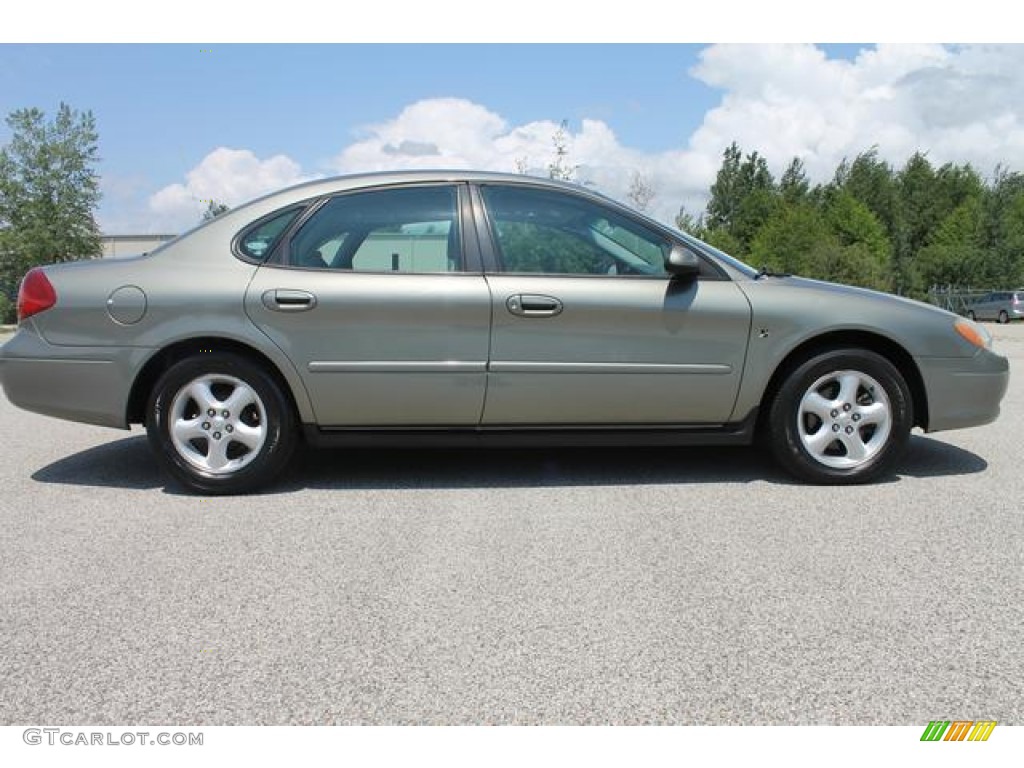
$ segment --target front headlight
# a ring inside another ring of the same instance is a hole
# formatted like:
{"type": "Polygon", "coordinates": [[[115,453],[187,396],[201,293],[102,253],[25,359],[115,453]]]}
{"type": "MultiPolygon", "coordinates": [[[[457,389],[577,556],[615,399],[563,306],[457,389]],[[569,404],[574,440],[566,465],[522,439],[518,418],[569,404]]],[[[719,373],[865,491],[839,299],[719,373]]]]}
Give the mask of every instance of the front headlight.
{"type": "Polygon", "coordinates": [[[980,324],[966,319],[961,319],[955,320],[954,327],[960,336],[975,346],[984,349],[992,350],[992,336],[980,324]]]}

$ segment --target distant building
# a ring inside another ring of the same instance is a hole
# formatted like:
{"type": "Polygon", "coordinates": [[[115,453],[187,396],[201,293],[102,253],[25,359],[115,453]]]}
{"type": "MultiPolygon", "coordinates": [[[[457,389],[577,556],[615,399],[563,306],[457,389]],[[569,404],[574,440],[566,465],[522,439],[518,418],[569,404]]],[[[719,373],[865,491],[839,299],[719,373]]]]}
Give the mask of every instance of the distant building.
{"type": "Polygon", "coordinates": [[[172,239],[177,235],[165,234],[153,234],[151,235],[101,235],[102,253],[103,258],[115,258],[131,256],[149,252],[166,242],[172,239]]]}

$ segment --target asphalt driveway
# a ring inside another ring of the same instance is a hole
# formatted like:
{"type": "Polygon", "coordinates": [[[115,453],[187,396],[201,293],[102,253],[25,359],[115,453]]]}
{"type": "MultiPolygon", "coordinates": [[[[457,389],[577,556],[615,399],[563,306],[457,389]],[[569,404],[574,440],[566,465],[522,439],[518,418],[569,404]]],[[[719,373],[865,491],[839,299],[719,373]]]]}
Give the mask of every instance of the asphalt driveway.
{"type": "Polygon", "coordinates": [[[1024,417],[1024,325],[993,329],[999,349],[1011,357],[1011,386],[1000,421],[982,428],[916,437],[898,475],[867,487],[823,488],[796,485],[753,449],[328,452],[300,455],[283,483],[266,494],[235,499],[181,495],[159,472],[140,429],[127,434],[23,413],[0,399],[0,485],[0,723],[96,724],[427,723],[918,724],[939,718],[1024,723],[1020,681],[1024,679],[1024,491],[1020,448],[1024,417]]]}

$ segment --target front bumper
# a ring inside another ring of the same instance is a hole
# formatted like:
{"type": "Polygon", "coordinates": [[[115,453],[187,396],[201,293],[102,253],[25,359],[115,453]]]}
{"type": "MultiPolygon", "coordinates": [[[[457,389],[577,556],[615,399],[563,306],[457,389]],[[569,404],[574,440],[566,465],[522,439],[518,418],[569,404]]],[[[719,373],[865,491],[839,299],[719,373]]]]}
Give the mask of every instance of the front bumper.
{"type": "Polygon", "coordinates": [[[927,395],[929,416],[926,431],[931,432],[984,425],[995,420],[1000,412],[1000,403],[1007,389],[1009,377],[1009,364],[1006,358],[985,349],[970,358],[918,358],[917,361],[927,395]]]}
{"type": "Polygon", "coordinates": [[[49,344],[30,328],[23,327],[0,348],[0,384],[11,403],[26,410],[63,419],[111,427],[127,428],[127,404],[133,378],[132,371],[146,351],[136,348],[58,346],[49,344]]]}

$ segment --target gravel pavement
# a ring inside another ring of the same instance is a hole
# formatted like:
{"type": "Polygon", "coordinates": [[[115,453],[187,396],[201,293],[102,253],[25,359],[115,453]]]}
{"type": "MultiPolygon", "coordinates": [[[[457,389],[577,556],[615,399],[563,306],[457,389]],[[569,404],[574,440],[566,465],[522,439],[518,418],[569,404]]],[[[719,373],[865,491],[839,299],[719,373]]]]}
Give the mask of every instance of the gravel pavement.
{"type": "Polygon", "coordinates": [[[1021,447],[1024,428],[1024,326],[991,327],[1014,372],[1002,417],[990,426],[915,438],[897,475],[873,486],[833,489],[796,485],[753,449],[644,449],[304,453],[281,484],[268,493],[244,498],[204,498],[182,494],[159,473],[140,428],[128,433],[63,422],[19,411],[0,397],[0,485],[0,724],[606,724],[922,724],[934,719],[990,719],[1024,725],[1024,517],[1021,447]]]}

